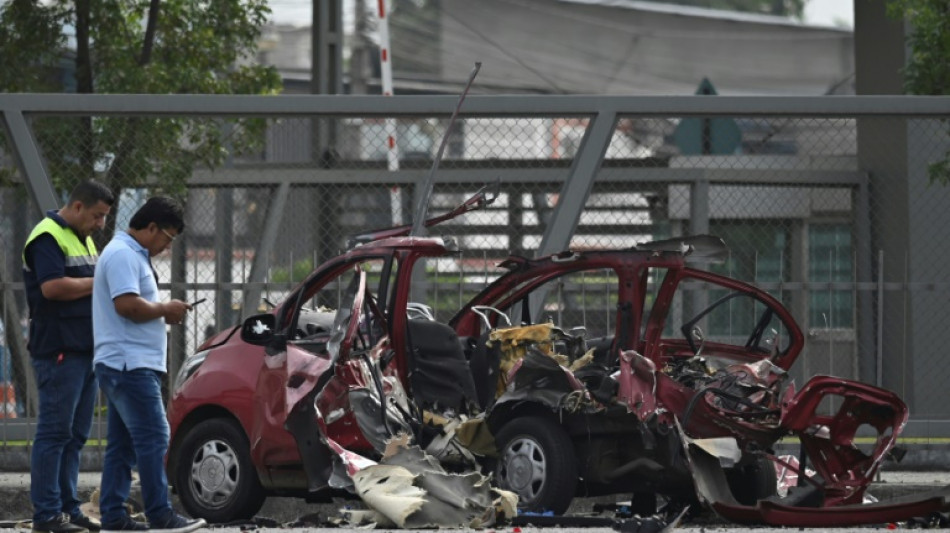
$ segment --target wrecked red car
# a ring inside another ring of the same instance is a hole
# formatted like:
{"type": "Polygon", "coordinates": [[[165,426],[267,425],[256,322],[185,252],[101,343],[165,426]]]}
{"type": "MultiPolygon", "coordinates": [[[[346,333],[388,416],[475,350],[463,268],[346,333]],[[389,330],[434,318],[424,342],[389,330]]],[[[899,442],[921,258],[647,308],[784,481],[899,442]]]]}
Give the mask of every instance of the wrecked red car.
{"type": "MultiPolygon", "coordinates": [[[[784,525],[845,525],[899,520],[947,508],[943,493],[908,502],[863,504],[866,489],[894,445],[908,416],[905,404],[891,392],[839,378],[817,375],[797,390],[786,373],[802,350],[805,337],[780,301],[750,284],[686,265],[689,260],[713,260],[726,253],[722,240],[701,235],[648,243],[624,250],[570,251],[538,259],[511,257],[500,265],[507,271],[464,305],[448,323],[440,323],[409,301],[414,267],[423,258],[449,256],[454,246],[440,238],[408,237],[406,227],[364,235],[350,251],[321,265],[278,306],[212,338],[183,364],[167,411],[173,435],[167,461],[168,476],[187,511],[217,524],[255,515],[268,495],[295,496],[317,501],[352,488],[353,464],[387,458],[387,443],[406,436],[450,472],[490,472],[494,483],[517,494],[522,510],[564,512],[576,495],[628,494],[640,515],[702,503],[730,521],[784,525]],[[799,463],[775,455],[774,444],[791,435],[802,444],[799,463]],[[799,485],[778,493],[775,465],[798,472],[799,485]],[[609,312],[594,322],[583,315],[592,301],[609,312]],[[583,291],[591,279],[608,289],[594,296],[583,291]],[[855,444],[858,434],[876,437],[872,446],[855,444]]],[[[452,214],[478,208],[494,198],[482,192],[452,214]]]]}

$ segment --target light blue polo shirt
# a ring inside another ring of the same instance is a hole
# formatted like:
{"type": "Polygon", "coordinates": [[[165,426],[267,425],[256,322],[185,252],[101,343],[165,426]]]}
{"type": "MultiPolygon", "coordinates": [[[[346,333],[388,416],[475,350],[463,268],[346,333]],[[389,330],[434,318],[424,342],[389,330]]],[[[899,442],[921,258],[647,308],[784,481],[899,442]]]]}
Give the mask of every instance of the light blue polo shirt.
{"type": "Polygon", "coordinates": [[[166,351],[167,345],[166,324],[163,318],[137,323],[118,314],[115,308],[113,299],[124,294],[135,294],[151,302],[157,302],[159,297],[157,283],[149,261],[149,252],[126,232],[118,232],[100,254],[94,277],[92,305],[93,309],[93,328],[95,343],[94,364],[102,364],[117,370],[128,370],[146,368],[166,373],[166,351]]]}

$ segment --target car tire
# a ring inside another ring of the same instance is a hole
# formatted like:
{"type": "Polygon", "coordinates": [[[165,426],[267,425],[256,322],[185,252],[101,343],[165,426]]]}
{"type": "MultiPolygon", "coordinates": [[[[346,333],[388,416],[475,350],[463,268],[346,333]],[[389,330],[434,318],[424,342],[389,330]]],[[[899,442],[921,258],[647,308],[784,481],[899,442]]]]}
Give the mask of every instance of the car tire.
{"type": "Polygon", "coordinates": [[[265,499],[265,493],[250,458],[248,441],[238,423],[223,417],[200,422],[188,430],[181,443],[175,475],[175,486],[183,507],[191,516],[203,518],[213,525],[251,518],[261,509],[265,499]]]}
{"type": "Polygon", "coordinates": [[[578,480],[574,446],[565,430],[553,420],[541,417],[524,417],[514,419],[502,427],[495,437],[499,455],[494,471],[495,478],[500,488],[516,492],[519,497],[519,508],[534,512],[550,511],[559,515],[566,512],[575,494],[578,480]]]}
{"type": "Polygon", "coordinates": [[[754,505],[757,501],[777,494],[777,476],[772,461],[765,457],[757,457],[755,460],[727,471],[727,480],[734,497],[740,504],[749,506],[754,505]]]}

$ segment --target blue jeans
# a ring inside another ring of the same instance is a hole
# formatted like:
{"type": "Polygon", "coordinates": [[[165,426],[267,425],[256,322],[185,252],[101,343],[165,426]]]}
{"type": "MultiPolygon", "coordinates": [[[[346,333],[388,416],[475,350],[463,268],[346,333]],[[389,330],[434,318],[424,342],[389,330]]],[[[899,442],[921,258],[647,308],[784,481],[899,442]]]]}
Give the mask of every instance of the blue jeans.
{"type": "Polygon", "coordinates": [[[90,432],[97,391],[97,381],[92,366],[92,354],[86,355],[67,355],[60,361],[56,358],[41,359],[31,358],[37,383],[39,414],[31,455],[31,498],[34,509],[33,521],[37,522],[49,520],[63,512],[74,516],[79,513],[80,501],[77,494],[77,488],[81,450],[85,444],[90,432]]]}
{"type": "Polygon", "coordinates": [[[146,516],[151,523],[165,519],[172,511],[163,459],[169,444],[170,433],[161,394],[162,373],[150,369],[116,370],[101,364],[96,364],[95,371],[108,402],[108,419],[107,439],[101,483],[100,503],[101,521],[104,525],[118,522],[127,516],[124,504],[130,493],[132,468],[137,465],[146,516]]]}

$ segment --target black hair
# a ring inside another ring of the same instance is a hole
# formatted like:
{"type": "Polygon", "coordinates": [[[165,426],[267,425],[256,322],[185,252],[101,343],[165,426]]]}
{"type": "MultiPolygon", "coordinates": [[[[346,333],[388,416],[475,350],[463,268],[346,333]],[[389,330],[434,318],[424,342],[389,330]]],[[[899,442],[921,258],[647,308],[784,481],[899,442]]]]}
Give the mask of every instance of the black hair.
{"type": "Polygon", "coordinates": [[[171,197],[163,196],[155,196],[148,199],[144,205],[138,209],[132,217],[129,224],[131,229],[138,230],[146,228],[150,223],[154,223],[161,229],[176,229],[178,233],[184,232],[184,209],[181,203],[171,197]]]}
{"type": "Polygon", "coordinates": [[[90,179],[79,183],[72,191],[68,200],[69,204],[79,201],[87,208],[95,206],[100,201],[110,206],[114,205],[115,199],[111,190],[105,185],[97,181],[90,179]]]}

